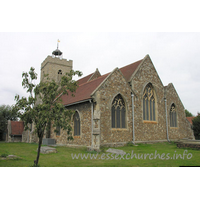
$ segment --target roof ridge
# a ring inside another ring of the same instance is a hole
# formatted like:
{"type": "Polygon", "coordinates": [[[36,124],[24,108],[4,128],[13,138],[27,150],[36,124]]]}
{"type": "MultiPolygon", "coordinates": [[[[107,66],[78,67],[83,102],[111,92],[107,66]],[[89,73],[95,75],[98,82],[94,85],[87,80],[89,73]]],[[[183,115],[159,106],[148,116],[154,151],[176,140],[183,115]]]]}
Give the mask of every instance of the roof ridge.
{"type": "Polygon", "coordinates": [[[86,82],[78,86],[84,86],[82,85],[88,84],[92,82],[101,78],[106,75],[109,75],[111,72],[108,73],[100,76],[99,77],[88,82],[86,82]]]}
{"type": "Polygon", "coordinates": [[[125,67],[118,68],[121,69],[127,67],[138,62],[140,62],[144,59],[141,59],[137,61],[124,66],[125,67]]]}

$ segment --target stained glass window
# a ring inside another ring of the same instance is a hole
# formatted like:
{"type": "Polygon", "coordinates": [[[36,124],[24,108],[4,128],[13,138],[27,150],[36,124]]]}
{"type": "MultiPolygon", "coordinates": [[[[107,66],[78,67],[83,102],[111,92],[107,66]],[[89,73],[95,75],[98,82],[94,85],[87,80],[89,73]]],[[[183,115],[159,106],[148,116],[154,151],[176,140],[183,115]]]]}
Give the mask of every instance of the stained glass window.
{"type": "Polygon", "coordinates": [[[78,112],[76,111],[74,115],[74,136],[80,136],[80,118],[78,112]]]}
{"type": "Polygon", "coordinates": [[[149,83],[145,88],[143,94],[143,120],[154,121],[156,121],[155,110],[155,97],[154,90],[152,84],[149,83]]]}
{"type": "Polygon", "coordinates": [[[112,103],[111,116],[112,114],[112,128],[126,128],[126,112],[125,103],[121,95],[119,93],[114,99],[112,103]]]}
{"type": "Polygon", "coordinates": [[[175,104],[172,104],[170,110],[170,127],[177,127],[177,116],[175,104]]]}

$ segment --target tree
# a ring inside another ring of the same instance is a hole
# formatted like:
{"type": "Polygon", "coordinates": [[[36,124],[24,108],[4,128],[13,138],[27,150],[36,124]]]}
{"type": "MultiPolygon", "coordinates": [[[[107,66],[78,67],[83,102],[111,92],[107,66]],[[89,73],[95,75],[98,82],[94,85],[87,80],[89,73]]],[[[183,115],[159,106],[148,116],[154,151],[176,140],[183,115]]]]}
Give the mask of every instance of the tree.
{"type": "Polygon", "coordinates": [[[192,113],[190,112],[186,109],[185,110],[186,117],[193,117],[192,113]]]}
{"type": "Polygon", "coordinates": [[[17,113],[15,109],[14,110],[14,106],[6,105],[1,105],[0,108],[0,141],[2,138],[3,134],[5,131],[7,127],[7,121],[9,120],[13,121],[17,120],[17,113]]]}
{"type": "Polygon", "coordinates": [[[15,97],[16,102],[15,106],[18,111],[18,115],[24,122],[25,130],[31,129],[29,128],[29,124],[35,124],[35,130],[34,130],[37,135],[39,139],[38,146],[38,150],[36,159],[34,162],[34,166],[38,166],[41,145],[44,134],[44,132],[49,130],[51,123],[55,128],[55,132],[59,131],[55,127],[59,127],[67,131],[68,135],[68,139],[74,139],[71,135],[71,131],[72,129],[70,123],[73,112],[72,110],[67,110],[63,105],[60,98],[61,94],[67,94],[68,96],[69,91],[73,94],[76,90],[78,86],[76,81],[72,80],[73,76],[77,75],[80,76],[83,74],[79,71],[75,71],[71,70],[70,73],[66,73],[66,75],[62,77],[60,82],[56,83],[54,80],[50,80],[46,74],[47,80],[36,85],[33,81],[37,79],[37,74],[35,73],[35,69],[31,67],[29,73],[25,72],[22,75],[23,80],[22,83],[23,88],[26,89],[29,96],[20,98],[18,94],[15,97]]]}
{"type": "Polygon", "coordinates": [[[196,139],[200,139],[200,113],[197,114],[199,115],[192,120],[193,124],[194,135],[196,139]]]}

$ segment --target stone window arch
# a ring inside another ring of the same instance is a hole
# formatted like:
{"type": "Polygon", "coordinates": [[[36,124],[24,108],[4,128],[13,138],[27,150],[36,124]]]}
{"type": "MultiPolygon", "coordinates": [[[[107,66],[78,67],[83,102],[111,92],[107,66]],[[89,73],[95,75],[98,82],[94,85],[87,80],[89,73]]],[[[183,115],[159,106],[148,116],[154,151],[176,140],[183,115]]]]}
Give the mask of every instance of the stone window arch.
{"type": "Polygon", "coordinates": [[[126,128],[126,110],[125,103],[121,95],[119,93],[114,99],[112,103],[111,113],[112,123],[112,128],[126,128]]]}
{"type": "Polygon", "coordinates": [[[80,136],[80,117],[78,112],[76,111],[74,115],[74,120],[73,118],[74,126],[74,136],[80,136]]]}
{"type": "Polygon", "coordinates": [[[170,108],[170,127],[177,127],[177,113],[175,104],[173,103],[170,108]]]}
{"type": "Polygon", "coordinates": [[[155,92],[152,84],[150,83],[148,84],[147,84],[143,92],[143,120],[152,121],[156,121],[156,105],[155,92]]]}

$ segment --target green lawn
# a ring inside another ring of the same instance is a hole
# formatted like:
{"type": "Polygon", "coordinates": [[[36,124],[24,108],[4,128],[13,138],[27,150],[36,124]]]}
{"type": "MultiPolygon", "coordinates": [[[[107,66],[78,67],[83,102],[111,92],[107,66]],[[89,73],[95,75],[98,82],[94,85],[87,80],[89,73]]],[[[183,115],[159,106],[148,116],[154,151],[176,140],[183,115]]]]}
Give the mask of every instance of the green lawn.
{"type": "MultiPolygon", "coordinates": [[[[118,156],[114,154],[109,154],[104,151],[109,148],[104,148],[101,153],[95,154],[89,154],[85,147],[76,148],[60,146],[56,147],[58,153],[45,154],[41,154],[39,162],[40,167],[106,167],[167,167],[190,166],[200,166],[200,151],[191,149],[180,149],[176,147],[176,144],[172,143],[157,143],[153,144],[138,144],[138,146],[133,146],[131,145],[118,148],[126,152],[126,156],[118,156]],[[78,156],[79,153],[78,159],[72,158],[72,154],[78,156]],[[89,158],[82,159],[83,154],[89,158]],[[180,156],[176,158],[177,155],[181,155],[182,159],[180,156]],[[183,155],[185,151],[184,160],[183,155]],[[96,155],[96,159],[94,158],[96,155]]],[[[11,160],[11,159],[2,160],[0,156],[0,167],[29,167],[33,165],[33,161],[36,159],[37,149],[37,144],[17,143],[8,143],[0,142],[0,155],[15,155],[21,158],[11,160]]]]}

